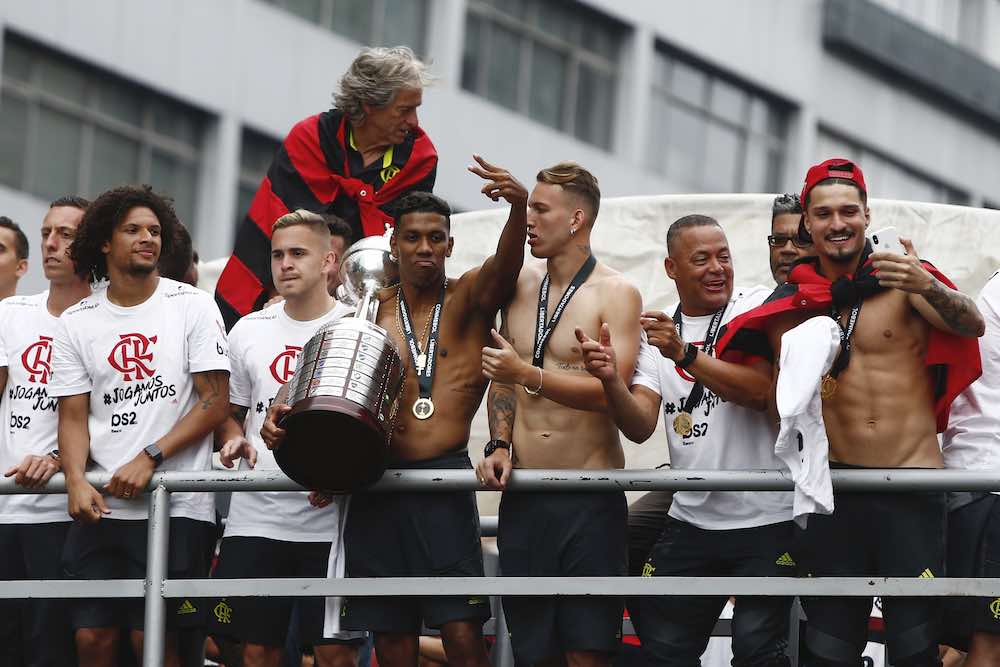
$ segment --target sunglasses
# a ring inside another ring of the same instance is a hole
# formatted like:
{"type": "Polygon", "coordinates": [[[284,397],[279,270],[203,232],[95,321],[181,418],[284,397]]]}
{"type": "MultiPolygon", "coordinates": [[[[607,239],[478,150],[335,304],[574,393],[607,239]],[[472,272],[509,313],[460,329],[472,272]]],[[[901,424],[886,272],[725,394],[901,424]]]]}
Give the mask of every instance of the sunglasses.
{"type": "Polygon", "coordinates": [[[811,241],[806,241],[795,235],[769,235],[767,239],[769,246],[775,248],[783,248],[790,240],[794,247],[802,249],[810,247],[813,245],[811,241]]]}

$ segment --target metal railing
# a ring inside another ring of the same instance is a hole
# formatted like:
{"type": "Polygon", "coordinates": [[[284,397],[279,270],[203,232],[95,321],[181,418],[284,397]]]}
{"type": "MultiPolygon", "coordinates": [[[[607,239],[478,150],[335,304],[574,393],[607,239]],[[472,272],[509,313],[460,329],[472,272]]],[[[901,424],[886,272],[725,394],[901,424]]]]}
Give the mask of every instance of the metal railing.
{"type": "MultiPolygon", "coordinates": [[[[318,596],[427,596],[455,595],[526,596],[604,595],[625,596],[680,595],[697,596],[764,595],[857,596],[947,596],[1000,597],[1000,579],[961,578],[785,577],[464,577],[224,579],[167,579],[170,492],[180,491],[270,491],[303,489],[278,471],[208,471],[195,473],[165,472],[155,474],[149,485],[148,556],[145,580],[33,580],[0,582],[0,598],[145,598],[143,667],[158,667],[162,662],[165,638],[166,598],[265,596],[305,597],[318,596]]],[[[509,491],[581,491],[717,490],[785,491],[794,488],[789,476],[779,471],[704,471],[659,469],[651,470],[516,470],[509,485],[509,491]]],[[[831,470],[836,491],[894,492],[921,491],[1000,491],[1000,473],[950,470],[872,470],[831,470]]],[[[389,470],[369,492],[402,491],[482,490],[473,470],[389,470]]],[[[43,489],[29,490],[15,485],[12,479],[0,481],[0,495],[66,492],[63,475],[55,475],[43,489]]],[[[87,480],[98,489],[110,480],[110,474],[87,474],[87,480]]]]}

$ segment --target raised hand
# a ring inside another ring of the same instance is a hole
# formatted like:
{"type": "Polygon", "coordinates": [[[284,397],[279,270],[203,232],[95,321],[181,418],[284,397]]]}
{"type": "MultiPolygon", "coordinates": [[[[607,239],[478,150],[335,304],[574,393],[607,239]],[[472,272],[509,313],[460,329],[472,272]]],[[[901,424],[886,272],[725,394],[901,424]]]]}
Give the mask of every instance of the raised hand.
{"type": "Polygon", "coordinates": [[[523,361],[511,344],[498,333],[495,329],[491,329],[491,334],[497,347],[482,347],[482,367],[483,373],[488,379],[504,384],[524,384],[525,369],[531,367],[523,361]]]}
{"type": "Polygon", "coordinates": [[[484,160],[481,156],[473,154],[473,157],[477,164],[468,166],[468,171],[490,182],[481,188],[481,192],[492,200],[497,201],[502,198],[512,205],[526,207],[528,195],[526,188],[505,169],[493,165],[484,160]]]}
{"type": "Polygon", "coordinates": [[[877,276],[880,286],[899,289],[903,291],[915,294],[926,294],[933,286],[936,280],[922,265],[915,251],[910,239],[900,238],[900,242],[903,246],[907,254],[902,255],[886,252],[876,252],[871,255],[872,264],[873,268],[878,270],[877,276]]]}
{"type": "Polygon", "coordinates": [[[647,336],[648,342],[651,346],[656,347],[664,357],[675,361],[683,357],[685,343],[677,333],[674,321],[662,311],[645,311],[640,314],[641,325],[647,336]]]}
{"type": "Polygon", "coordinates": [[[618,377],[616,354],[611,342],[610,328],[607,323],[603,323],[601,327],[598,342],[592,339],[579,327],[575,328],[575,335],[581,346],[581,350],[585,368],[593,376],[603,382],[610,382],[618,377]]]}

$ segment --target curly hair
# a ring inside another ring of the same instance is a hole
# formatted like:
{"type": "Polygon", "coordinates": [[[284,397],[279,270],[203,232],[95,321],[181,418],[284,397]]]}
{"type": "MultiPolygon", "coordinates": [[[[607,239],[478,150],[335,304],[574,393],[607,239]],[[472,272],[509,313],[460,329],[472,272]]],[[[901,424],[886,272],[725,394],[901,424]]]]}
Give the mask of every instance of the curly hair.
{"type": "Polygon", "coordinates": [[[115,229],[133,208],[145,207],[151,210],[161,225],[161,255],[173,255],[179,221],[170,198],[156,194],[149,185],[122,185],[107,191],[98,196],[85,212],[69,251],[70,257],[75,264],[77,276],[97,282],[108,277],[106,256],[101,247],[110,240],[115,229]]]}

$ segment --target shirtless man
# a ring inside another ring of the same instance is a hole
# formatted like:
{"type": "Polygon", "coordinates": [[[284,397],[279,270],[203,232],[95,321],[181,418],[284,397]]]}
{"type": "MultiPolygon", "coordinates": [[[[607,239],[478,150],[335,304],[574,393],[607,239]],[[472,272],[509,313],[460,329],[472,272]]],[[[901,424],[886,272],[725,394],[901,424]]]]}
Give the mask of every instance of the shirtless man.
{"type": "MultiPolygon", "coordinates": [[[[497,310],[511,298],[523,259],[527,191],[513,176],[477,157],[478,163],[469,170],[488,181],[482,192],[494,200],[502,197],[512,206],[495,255],[454,281],[446,278],[445,263],[452,250],[449,205],[431,193],[411,193],[398,200],[391,250],[399,262],[400,284],[382,291],[376,322],[392,336],[408,369],[390,447],[392,469],[472,468],[466,449],[472,420],[488,384],[480,371],[480,351],[489,341],[497,310]],[[415,365],[436,349],[436,355],[426,361],[430,382],[418,383],[415,365]],[[405,330],[408,324],[419,354],[414,360],[405,330]],[[440,319],[440,334],[435,334],[435,312],[440,319]],[[430,393],[419,385],[429,384],[430,393]]],[[[348,577],[433,576],[483,576],[479,523],[474,492],[353,494],[345,530],[348,577]]],[[[349,629],[373,631],[380,665],[416,666],[421,625],[440,629],[450,666],[487,667],[481,624],[492,615],[487,597],[467,597],[430,597],[352,598],[347,602],[343,626],[349,629]]],[[[285,432],[275,427],[275,417],[287,412],[288,406],[273,407],[261,433],[269,447],[279,444],[285,432]]],[[[283,403],[281,393],[274,404],[283,403]]]]}
{"type": "MultiPolygon", "coordinates": [[[[847,160],[833,158],[809,169],[802,193],[805,232],[811,235],[818,260],[795,267],[784,289],[814,297],[808,300],[795,295],[783,313],[771,302],[733,322],[719,349],[724,357],[730,341],[765,309],[771,312],[761,327],[774,358],[778,360],[781,334],[813,315],[834,313],[844,333],[841,353],[823,384],[823,411],[832,468],[941,468],[942,459],[935,434],[946,422],[949,402],[968,380],[968,369],[978,363],[955,363],[948,371],[946,392],[937,396],[927,365],[938,351],[967,349],[984,330],[983,319],[972,300],[943,283],[943,276],[918,259],[910,240],[900,239],[907,254],[871,253],[864,237],[870,218],[862,169],[847,160]]],[[[944,561],[944,493],[836,493],[834,514],[811,516],[795,558],[809,576],[866,576],[927,577],[941,575],[944,561]]],[[[805,641],[818,666],[858,665],[866,640],[871,599],[826,597],[802,599],[809,622],[805,641]]],[[[939,603],[931,598],[883,598],[889,656],[896,667],[938,665],[936,626],[939,603]]]]}
{"type": "MultiPolygon", "coordinates": [[[[496,347],[483,348],[483,371],[493,382],[490,401],[491,441],[477,470],[481,482],[489,489],[506,489],[512,465],[522,468],[611,469],[625,466],[617,427],[606,413],[601,382],[587,375],[574,327],[596,337],[604,322],[620,341],[619,373],[630,379],[639,349],[641,299],[637,290],[616,272],[593,258],[589,241],[599,208],[600,192],[595,177],[575,163],[561,163],[540,172],[528,203],[528,237],[532,255],[547,261],[524,267],[518,279],[516,295],[504,315],[504,338],[494,333],[496,347]],[[543,331],[535,331],[538,320],[546,322],[543,331]]],[[[605,576],[626,574],[626,507],[624,493],[516,493],[504,493],[500,508],[499,541],[501,568],[506,576],[605,576]]],[[[570,665],[606,665],[619,644],[623,606],[621,597],[565,598],[505,598],[503,604],[517,663],[529,665],[565,658],[570,665]]]]}

